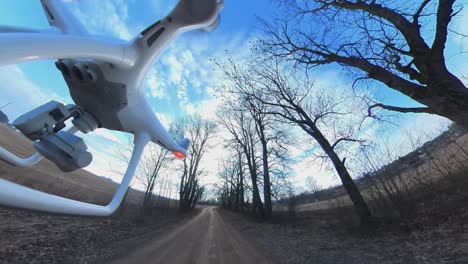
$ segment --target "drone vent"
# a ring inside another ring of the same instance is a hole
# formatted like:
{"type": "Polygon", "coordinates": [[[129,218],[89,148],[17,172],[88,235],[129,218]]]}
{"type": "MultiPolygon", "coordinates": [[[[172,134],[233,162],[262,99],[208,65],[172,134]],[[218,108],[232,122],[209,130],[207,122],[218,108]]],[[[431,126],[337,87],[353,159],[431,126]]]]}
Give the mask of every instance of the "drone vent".
{"type": "Polygon", "coordinates": [[[106,110],[113,111],[117,111],[123,109],[127,104],[127,92],[126,88],[124,84],[109,82],[105,81],[96,85],[96,95],[100,103],[103,105],[106,110]]]}

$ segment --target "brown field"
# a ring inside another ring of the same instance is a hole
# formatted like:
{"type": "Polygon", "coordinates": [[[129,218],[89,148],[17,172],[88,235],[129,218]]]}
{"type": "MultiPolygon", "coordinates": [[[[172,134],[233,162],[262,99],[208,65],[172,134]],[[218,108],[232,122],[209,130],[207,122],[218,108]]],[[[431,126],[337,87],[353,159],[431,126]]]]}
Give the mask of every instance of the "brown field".
{"type": "MultiPolygon", "coordinates": [[[[110,217],[74,217],[0,207],[0,263],[105,263],[110,260],[114,263],[146,263],[150,258],[155,263],[218,263],[218,261],[212,262],[213,258],[218,259],[220,263],[272,263],[265,254],[243,238],[238,232],[228,225],[225,225],[221,214],[213,207],[198,209],[191,214],[180,214],[177,210],[165,208],[137,212],[143,198],[143,193],[133,190],[128,195],[124,210],[110,217]]],[[[43,191],[87,202],[105,204],[109,202],[118,185],[98,177],[85,170],[81,170],[71,173],[64,174],[46,159],[31,168],[17,168],[4,162],[0,162],[0,177],[43,191]]],[[[29,140],[3,124],[0,128],[0,145],[22,156],[31,155],[34,151],[29,140]]]]}
{"type": "MultiPolygon", "coordinates": [[[[176,209],[163,209],[147,211],[142,215],[141,206],[144,194],[135,190],[130,190],[122,210],[110,217],[81,217],[42,213],[0,206],[0,264],[25,263],[102,263],[118,254],[125,252],[177,226],[182,222],[191,217],[191,215],[181,216],[176,209]],[[125,241],[125,251],[118,250],[125,241]],[[131,242],[136,239],[139,243],[131,242]]],[[[54,164],[47,160],[43,160],[31,168],[18,168],[0,160],[0,177],[29,187],[50,193],[82,201],[104,205],[111,200],[118,186],[117,184],[93,174],[85,170],[79,170],[72,173],[63,173],[54,164]]],[[[26,138],[8,126],[0,124],[0,146],[25,157],[35,152],[31,142],[26,138]]]]}
{"type": "MultiPolygon", "coordinates": [[[[34,166],[29,168],[19,168],[0,160],[0,178],[53,194],[86,202],[104,205],[110,202],[118,186],[117,184],[103,178],[97,176],[85,170],[79,170],[69,173],[65,173],[61,171],[50,161],[44,159],[34,166]]],[[[25,157],[35,153],[32,143],[25,137],[11,128],[3,124],[0,124],[0,146],[20,156],[25,157]]],[[[127,197],[126,205],[139,207],[144,196],[142,192],[131,189],[127,197]]]]}
{"type": "MultiPolygon", "coordinates": [[[[422,182],[428,183],[435,183],[445,176],[458,174],[466,170],[468,165],[468,133],[456,139],[455,142],[441,148],[437,149],[431,153],[432,160],[428,159],[418,166],[409,168],[398,176],[397,185],[405,184],[405,186],[398,186],[401,188],[411,188],[422,182]]],[[[342,195],[334,199],[296,205],[295,210],[298,212],[303,212],[328,209],[339,206],[342,207],[351,206],[352,202],[347,195],[342,195]]],[[[363,189],[362,194],[366,200],[371,200],[372,198],[369,189],[363,189]]],[[[285,206],[277,205],[273,209],[278,212],[283,212],[289,209],[285,206]]]]}

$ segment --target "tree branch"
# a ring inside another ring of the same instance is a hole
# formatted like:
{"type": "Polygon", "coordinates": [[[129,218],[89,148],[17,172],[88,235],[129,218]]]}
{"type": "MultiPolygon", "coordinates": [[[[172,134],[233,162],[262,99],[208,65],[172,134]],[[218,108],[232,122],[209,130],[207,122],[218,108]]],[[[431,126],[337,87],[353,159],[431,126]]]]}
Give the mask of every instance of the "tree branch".
{"type": "Polygon", "coordinates": [[[402,15],[393,10],[376,3],[372,0],[370,3],[366,3],[363,1],[359,1],[353,2],[346,0],[336,0],[330,1],[320,0],[320,2],[327,2],[327,4],[339,9],[342,8],[350,10],[360,10],[384,19],[388,21],[396,27],[401,33],[407,42],[412,51],[417,54],[424,54],[429,52],[429,48],[428,46],[420,34],[419,25],[413,24],[409,21],[402,15]]]}
{"type": "Polygon", "coordinates": [[[413,24],[418,25],[419,25],[419,19],[424,9],[429,3],[432,0],[424,0],[419,7],[413,16],[413,24]]]}
{"type": "Polygon", "coordinates": [[[374,116],[372,114],[372,109],[378,107],[382,108],[386,110],[399,112],[406,113],[425,113],[434,114],[434,112],[430,109],[427,107],[415,107],[411,108],[399,107],[387,105],[380,103],[378,103],[373,105],[368,108],[368,116],[370,117],[374,116]]]}
{"type": "Polygon", "coordinates": [[[334,144],[331,145],[332,149],[336,149],[334,148],[340,143],[344,141],[351,142],[356,142],[363,143],[366,141],[364,140],[355,139],[349,138],[342,138],[338,139],[334,144]]]}
{"type": "Polygon", "coordinates": [[[437,13],[437,20],[436,31],[434,41],[431,49],[433,58],[438,60],[438,61],[443,63],[444,55],[445,44],[447,40],[448,29],[448,25],[452,19],[453,5],[456,0],[440,0],[439,3],[437,13]]]}

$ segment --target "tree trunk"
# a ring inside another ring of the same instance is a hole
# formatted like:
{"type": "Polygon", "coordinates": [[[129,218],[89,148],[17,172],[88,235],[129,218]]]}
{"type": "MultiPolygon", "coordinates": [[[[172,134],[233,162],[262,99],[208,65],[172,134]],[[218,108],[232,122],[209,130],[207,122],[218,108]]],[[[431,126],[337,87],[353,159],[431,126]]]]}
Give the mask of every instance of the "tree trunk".
{"type": "Polygon", "coordinates": [[[429,99],[426,104],[436,114],[448,118],[465,131],[468,131],[468,96],[461,93],[446,91],[443,96],[434,96],[429,99]],[[460,100],[460,98],[465,98],[465,100],[460,100]]]}
{"type": "Polygon", "coordinates": [[[241,168],[240,181],[240,190],[238,196],[239,194],[240,204],[240,209],[242,213],[244,210],[245,205],[244,200],[244,185],[243,172],[241,168]]]}
{"type": "Polygon", "coordinates": [[[257,183],[257,179],[256,172],[254,172],[254,175],[251,175],[252,189],[253,196],[252,199],[252,210],[254,214],[254,215],[263,217],[263,208],[262,203],[260,197],[259,191],[257,183]]]}
{"type": "Polygon", "coordinates": [[[242,161],[242,155],[240,151],[238,151],[238,157],[239,175],[239,179],[240,189],[238,194],[240,202],[240,209],[242,213],[244,210],[245,205],[244,202],[244,173],[242,161]]]}
{"type": "MultiPolygon", "coordinates": [[[[261,141],[262,145],[263,168],[264,182],[264,202],[265,218],[270,218],[272,214],[271,192],[271,187],[269,171],[268,153],[267,144],[266,140],[264,138],[264,134],[263,137],[261,141]]],[[[263,130],[262,133],[263,134],[263,130]]]]}
{"type": "Polygon", "coordinates": [[[344,187],[353,203],[355,209],[360,219],[361,224],[365,224],[370,222],[371,218],[371,214],[366,202],[365,201],[355,183],[351,177],[343,161],[339,157],[328,141],[318,129],[314,124],[310,126],[314,128],[314,137],[325,152],[332,162],[339,176],[344,187]]]}
{"type": "MultiPolygon", "coordinates": [[[[252,210],[254,215],[263,217],[264,213],[263,210],[263,206],[260,198],[258,186],[257,181],[257,173],[256,169],[257,167],[255,159],[255,154],[252,150],[252,147],[249,147],[245,145],[243,145],[244,153],[247,159],[247,164],[249,169],[251,181],[252,183],[252,210]]],[[[253,139],[249,138],[248,140],[250,141],[253,139]]],[[[247,143],[250,145],[251,143],[252,142],[247,143]]]]}

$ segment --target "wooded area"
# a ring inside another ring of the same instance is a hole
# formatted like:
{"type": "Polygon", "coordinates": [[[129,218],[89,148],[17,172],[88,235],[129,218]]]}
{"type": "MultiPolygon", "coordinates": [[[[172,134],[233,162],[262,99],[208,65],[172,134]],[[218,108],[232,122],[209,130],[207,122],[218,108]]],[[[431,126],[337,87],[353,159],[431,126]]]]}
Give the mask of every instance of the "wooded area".
{"type": "MultiPolygon", "coordinates": [[[[444,56],[450,22],[462,8],[453,1],[421,1],[406,3],[383,1],[348,1],[318,0],[313,1],[277,1],[282,12],[273,22],[261,21],[265,33],[254,43],[254,47],[247,58],[236,58],[228,53],[228,59],[214,61],[225,77],[225,84],[218,86],[218,94],[225,100],[219,115],[220,122],[231,133],[231,140],[226,145],[232,155],[224,164],[219,173],[224,183],[219,188],[219,197],[224,207],[235,210],[246,210],[266,219],[271,217],[272,199],[293,201],[292,191],[287,176],[290,172],[287,152],[298,145],[297,134],[301,131],[300,139],[310,137],[304,143],[310,145],[310,158],[324,160],[339,178],[362,223],[371,223],[373,218],[368,204],[370,198],[364,198],[353,179],[378,171],[385,166],[381,158],[388,157],[384,162],[391,163],[397,156],[380,154],[379,166],[367,156],[372,151],[372,159],[378,158],[372,150],[383,147],[374,141],[365,132],[375,121],[386,121],[376,115],[376,108],[407,113],[423,113],[436,114],[450,119],[460,128],[466,129],[468,91],[463,81],[448,70],[444,56]],[[351,73],[353,83],[346,88],[316,85],[313,73],[317,73],[316,68],[328,64],[337,64],[346,72],[351,73]],[[409,97],[424,106],[418,107],[401,107],[388,105],[377,102],[372,95],[358,88],[365,82],[366,86],[374,85],[383,90],[385,86],[409,97]],[[349,168],[358,164],[367,169],[351,175],[349,168]],[[363,163],[364,155],[368,160],[363,163]],[[239,208],[242,203],[246,208],[239,208]]],[[[411,188],[401,182],[387,189],[386,197],[390,197],[404,185],[409,193],[411,188]]],[[[388,182],[371,183],[378,190],[388,182]]],[[[320,190],[311,186],[311,192],[318,196],[320,190]]],[[[314,171],[304,171],[303,174],[314,174],[314,171]]]]}
{"type": "MultiPolygon", "coordinates": [[[[164,170],[174,167],[181,172],[177,188],[180,211],[192,210],[208,190],[212,204],[214,191],[219,203],[225,208],[251,214],[262,219],[272,219],[275,205],[287,204],[288,208],[295,208],[307,195],[298,195],[290,179],[293,174],[292,166],[297,162],[291,152],[301,148],[301,159],[319,161],[340,180],[342,185],[324,192],[312,176],[307,177],[308,200],[318,201],[337,198],[331,194],[340,188],[349,198],[361,224],[374,222],[376,214],[375,203],[391,199],[383,205],[398,208],[396,200],[404,193],[408,196],[412,189],[428,183],[420,179],[419,184],[395,183],[395,177],[371,176],[387,174],[388,164],[397,159],[392,146],[378,142],[376,137],[369,134],[369,130],[386,126],[393,121],[382,116],[380,109],[408,113],[422,113],[440,115],[453,121],[462,135],[467,127],[468,93],[462,79],[449,71],[444,55],[448,34],[454,32],[449,25],[462,7],[453,0],[445,1],[426,0],[407,3],[390,1],[342,0],[287,1],[277,0],[275,4],[281,12],[271,21],[261,20],[263,32],[252,43],[253,48],[247,56],[239,57],[227,52],[225,57],[212,60],[224,80],[215,88],[215,96],[223,103],[218,107],[216,120],[205,120],[197,116],[174,122],[171,126],[172,133],[178,138],[187,137],[192,141],[185,161],[175,161],[163,150],[152,150],[140,169],[140,179],[146,188],[145,203],[152,206],[155,184],[164,170]],[[203,157],[220,133],[227,136],[222,143],[227,156],[219,165],[219,182],[212,187],[202,186],[203,157]],[[423,106],[407,107],[388,105],[378,101],[375,94],[383,89],[392,89],[414,100],[423,106]],[[318,69],[329,64],[345,74],[349,85],[317,82],[318,69]],[[376,87],[371,92],[367,87],[376,87]]],[[[318,172],[312,170],[300,172],[305,175],[314,175],[318,172]]],[[[405,147],[412,150],[417,149],[421,144],[405,147]]]]}

